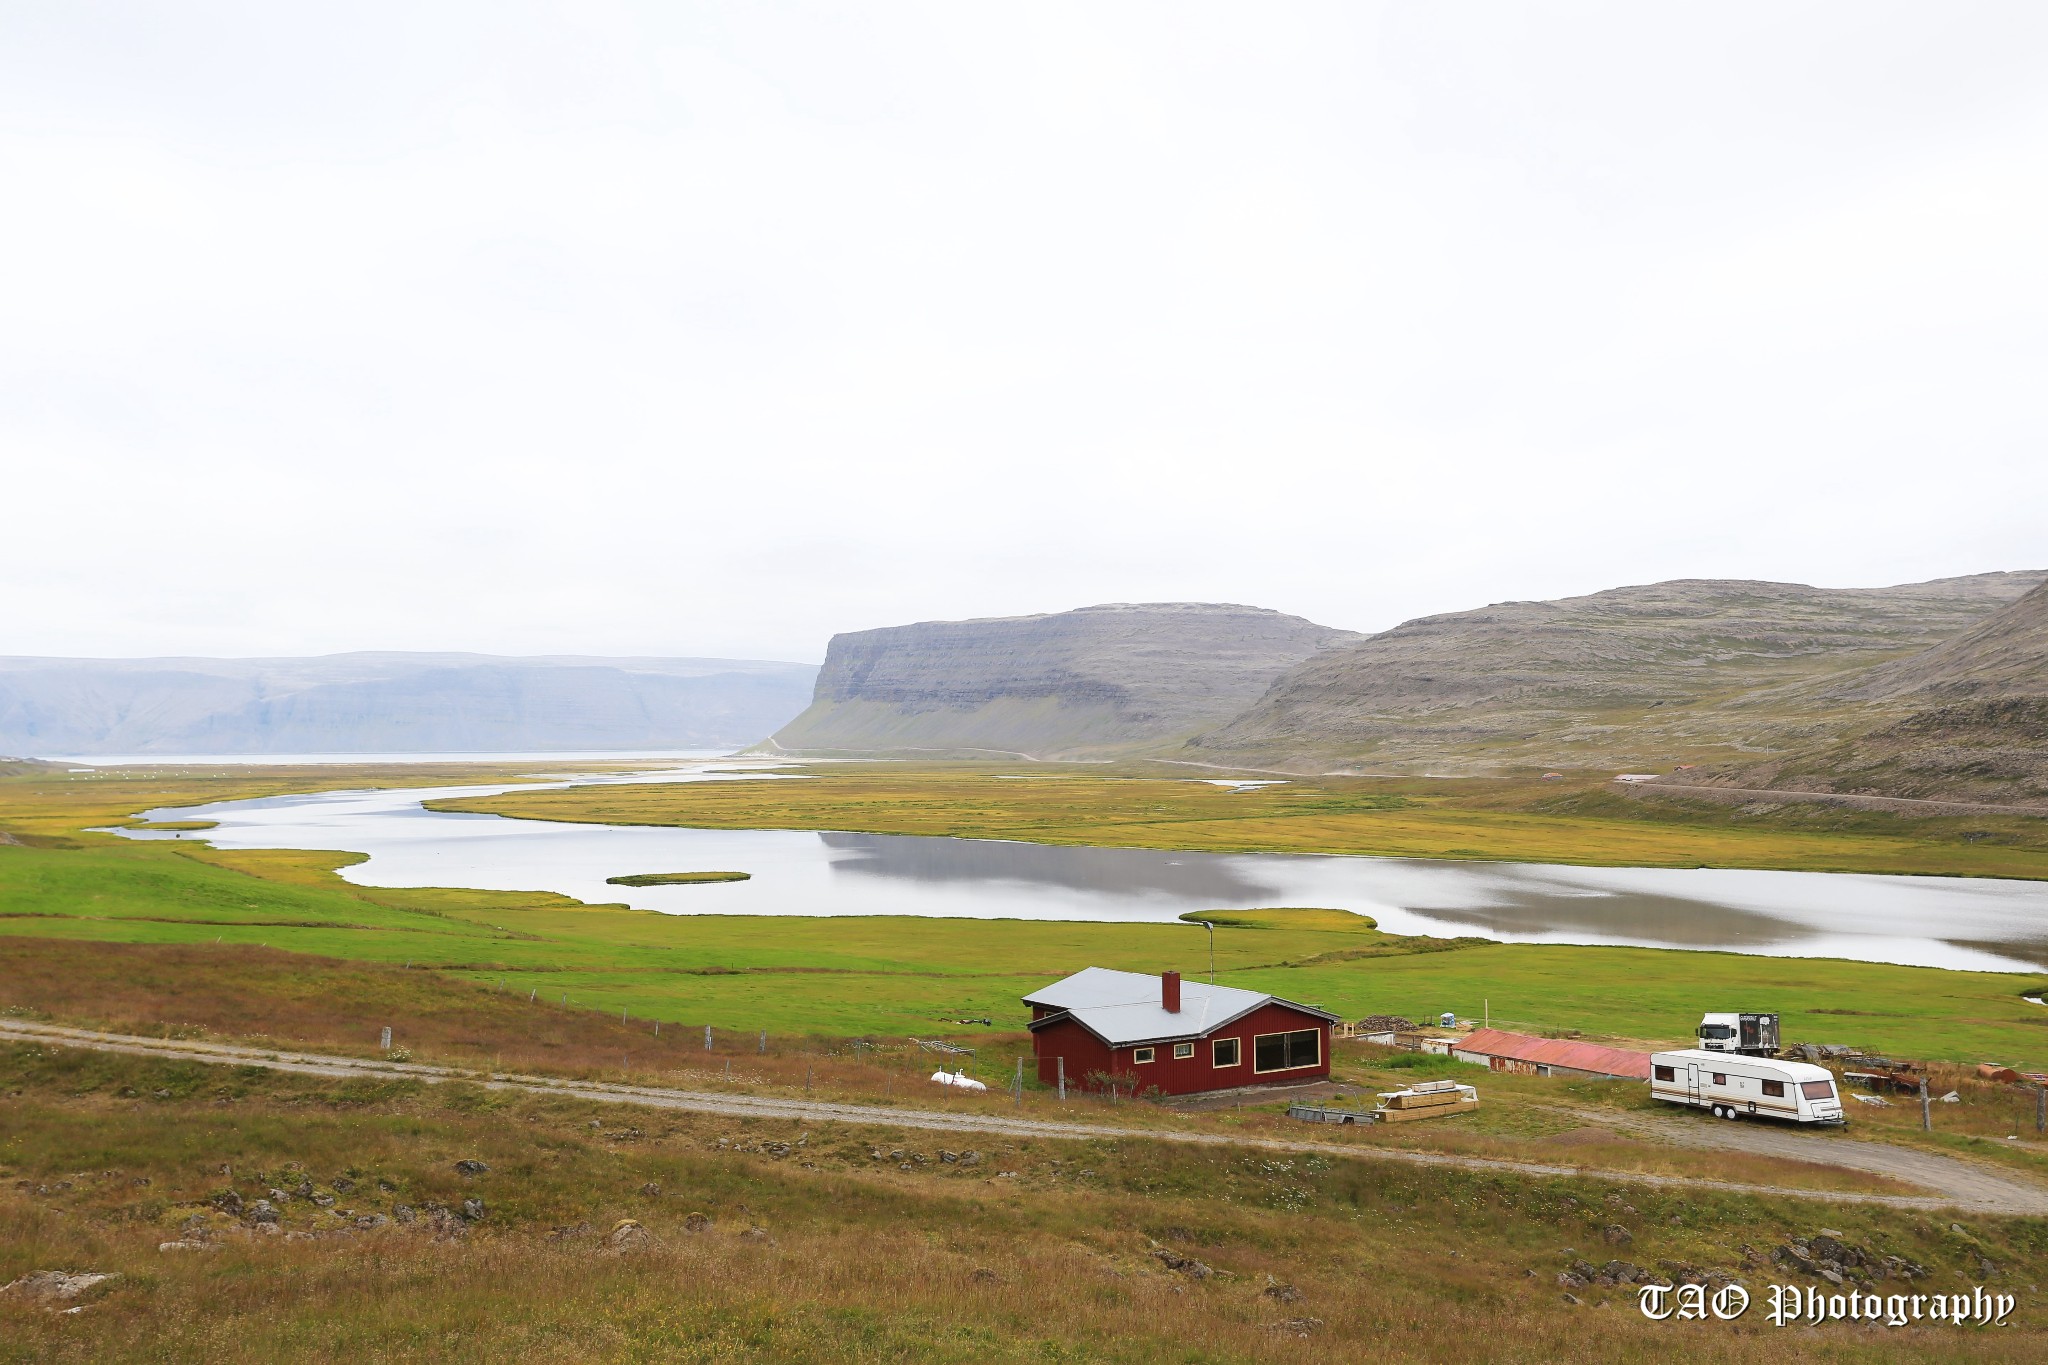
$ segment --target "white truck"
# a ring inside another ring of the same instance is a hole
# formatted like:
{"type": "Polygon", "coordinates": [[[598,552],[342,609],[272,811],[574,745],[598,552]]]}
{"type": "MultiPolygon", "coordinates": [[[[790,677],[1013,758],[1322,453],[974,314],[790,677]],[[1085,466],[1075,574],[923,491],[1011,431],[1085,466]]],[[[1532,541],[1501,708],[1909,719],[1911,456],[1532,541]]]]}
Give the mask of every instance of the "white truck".
{"type": "Polygon", "coordinates": [[[1704,1014],[1696,1034],[1700,1048],[1704,1050],[1764,1057],[1775,1056],[1780,1047],[1779,1016],[1774,1013],[1750,1013],[1725,1012],[1704,1014]]]}
{"type": "Polygon", "coordinates": [[[1655,1099],[1707,1109],[1719,1118],[1769,1117],[1807,1124],[1840,1124],[1846,1122],[1835,1078],[1827,1069],[1808,1063],[1749,1057],[1704,1049],[1686,1049],[1651,1054],[1651,1095],[1655,1099]]]}

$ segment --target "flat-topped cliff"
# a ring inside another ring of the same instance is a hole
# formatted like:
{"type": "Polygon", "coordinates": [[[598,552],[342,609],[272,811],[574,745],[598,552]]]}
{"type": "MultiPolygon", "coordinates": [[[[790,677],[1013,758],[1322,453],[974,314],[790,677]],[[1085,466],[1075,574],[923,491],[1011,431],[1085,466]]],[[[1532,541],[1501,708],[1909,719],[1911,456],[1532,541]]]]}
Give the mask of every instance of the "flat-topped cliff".
{"type": "Polygon", "coordinates": [[[782,749],[871,753],[1021,753],[1039,757],[1100,755],[1174,743],[1225,721],[1256,700],[1279,674],[1328,647],[1360,637],[1275,611],[1233,603],[1107,604],[1043,615],[912,624],[841,634],[831,640],[810,709],[775,734],[773,743],[782,749]]]}

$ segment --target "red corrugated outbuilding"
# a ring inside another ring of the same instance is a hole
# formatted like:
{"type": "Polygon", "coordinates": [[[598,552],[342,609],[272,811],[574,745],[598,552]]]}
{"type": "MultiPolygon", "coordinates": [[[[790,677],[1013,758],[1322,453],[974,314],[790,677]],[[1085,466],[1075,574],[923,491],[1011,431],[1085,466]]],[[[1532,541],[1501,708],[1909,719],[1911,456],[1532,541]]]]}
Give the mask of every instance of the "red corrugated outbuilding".
{"type": "Polygon", "coordinates": [[[1646,1053],[1568,1040],[1538,1038],[1489,1028],[1477,1030],[1453,1045],[1452,1056],[1489,1066],[1493,1070],[1545,1075],[1566,1074],[1605,1078],[1649,1080],[1650,1056],[1646,1053]]]}
{"type": "Polygon", "coordinates": [[[1327,1079],[1333,1013],[1254,991],[1183,981],[1175,971],[1156,976],[1090,967],[1023,998],[1033,1011],[1031,1029],[1040,1082],[1053,1085],[1063,1070],[1069,1086],[1108,1088],[1173,1095],[1327,1079]]]}

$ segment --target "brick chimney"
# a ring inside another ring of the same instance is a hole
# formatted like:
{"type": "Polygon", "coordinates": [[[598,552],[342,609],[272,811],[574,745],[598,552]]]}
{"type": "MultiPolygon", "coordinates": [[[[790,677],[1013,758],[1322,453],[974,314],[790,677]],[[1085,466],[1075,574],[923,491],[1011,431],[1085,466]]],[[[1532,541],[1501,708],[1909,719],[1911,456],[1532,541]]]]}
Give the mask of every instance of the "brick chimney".
{"type": "Polygon", "coordinates": [[[1167,971],[1162,974],[1161,981],[1162,992],[1161,996],[1163,1009],[1169,1013],[1179,1013],[1181,1009],[1181,975],[1176,971],[1167,971]]]}

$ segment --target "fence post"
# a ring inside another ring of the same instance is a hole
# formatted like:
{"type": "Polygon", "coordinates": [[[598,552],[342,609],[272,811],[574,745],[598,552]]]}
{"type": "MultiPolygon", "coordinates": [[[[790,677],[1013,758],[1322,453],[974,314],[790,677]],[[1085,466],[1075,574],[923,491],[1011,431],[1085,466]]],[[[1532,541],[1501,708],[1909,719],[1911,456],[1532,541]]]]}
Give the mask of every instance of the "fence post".
{"type": "Polygon", "coordinates": [[[713,1033],[712,1026],[706,1024],[704,1032],[704,1046],[705,1050],[709,1051],[713,1050],[713,1033]]]}
{"type": "Polygon", "coordinates": [[[383,1026],[381,1033],[381,1049],[386,1052],[391,1051],[392,1041],[392,1030],[390,1026],[383,1026]]]}
{"type": "Polygon", "coordinates": [[[1021,1107],[1022,1085],[1022,1059],[1020,1055],[1016,1060],[1016,1070],[1013,1085],[1015,1104],[1021,1107]]]}
{"type": "Polygon", "coordinates": [[[812,1066],[807,1061],[805,1090],[808,1095],[812,1089],[812,1066]]]}
{"type": "Polygon", "coordinates": [[[2037,1101],[2036,1116],[2036,1125],[2037,1133],[2048,1132],[2048,1084],[2036,1088],[2037,1101]]]}
{"type": "Polygon", "coordinates": [[[767,1030],[765,1028],[760,1031],[758,1046],[758,1054],[765,1055],[768,1036],[767,1030]]]}
{"type": "Polygon", "coordinates": [[[1058,1098],[1063,1104],[1066,1098],[1066,1080],[1064,1068],[1064,1058],[1062,1054],[1057,1060],[1058,1072],[1058,1098]]]}
{"type": "Polygon", "coordinates": [[[1927,1082],[1924,1076],[1920,1082],[1919,1094],[1922,1112],[1922,1123],[1923,1131],[1931,1131],[1931,1104],[1927,1082]]]}

